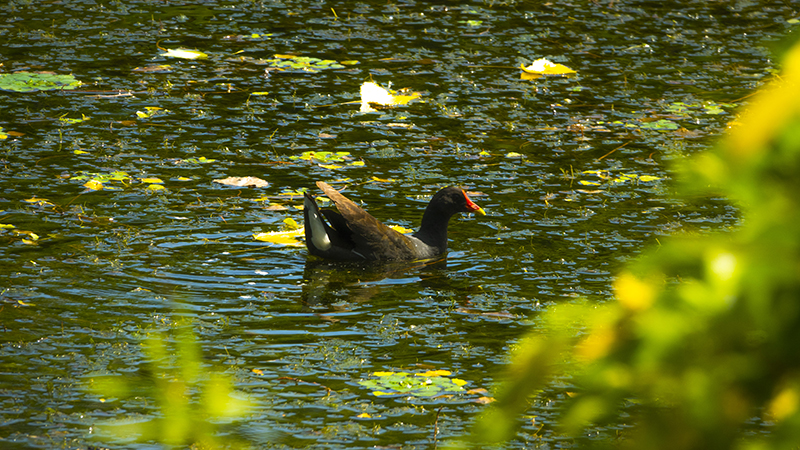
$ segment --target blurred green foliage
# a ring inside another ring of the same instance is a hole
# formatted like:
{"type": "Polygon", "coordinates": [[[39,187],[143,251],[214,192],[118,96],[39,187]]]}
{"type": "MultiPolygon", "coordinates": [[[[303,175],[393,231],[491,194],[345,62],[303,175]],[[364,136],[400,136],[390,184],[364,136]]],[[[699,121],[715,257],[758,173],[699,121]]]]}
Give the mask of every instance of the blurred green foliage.
{"type": "Polygon", "coordinates": [[[684,163],[682,194],[726,196],[741,209],[741,226],[731,232],[670,238],[629,266],[615,281],[616,301],[603,305],[562,305],[548,312],[541,327],[520,345],[495,404],[476,424],[476,439],[498,441],[513,436],[515,419],[528,408],[525,399],[557,372],[569,372],[577,388],[575,397],[567,400],[560,420],[563,432],[578,436],[587,425],[622,420],[616,416],[622,405],[628,404],[630,430],[608,446],[643,449],[746,449],[797,448],[800,443],[800,45],[793,45],[783,56],[783,73],[757,95],[719,145],[684,163]],[[769,432],[752,432],[752,422],[766,423],[769,432]]]}
{"type": "Polygon", "coordinates": [[[190,326],[179,326],[171,335],[154,333],[149,334],[142,344],[146,362],[140,370],[141,377],[123,377],[119,375],[98,374],[90,377],[87,382],[89,390],[99,396],[103,402],[118,406],[125,415],[99,424],[97,438],[123,444],[154,442],[167,447],[214,449],[221,448],[239,448],[243,444],[231,438],[218,436],[216,432],[219,425],[242,418],[251,411],[253,406],[250,400],[234,390],[230,378],[222,373],[211,370],[203,363],[200,345],[196,341],[190,326]],[[144,415],[136,411],[141,399],[155,402],[154,408],[145,403],[144,415]]]}

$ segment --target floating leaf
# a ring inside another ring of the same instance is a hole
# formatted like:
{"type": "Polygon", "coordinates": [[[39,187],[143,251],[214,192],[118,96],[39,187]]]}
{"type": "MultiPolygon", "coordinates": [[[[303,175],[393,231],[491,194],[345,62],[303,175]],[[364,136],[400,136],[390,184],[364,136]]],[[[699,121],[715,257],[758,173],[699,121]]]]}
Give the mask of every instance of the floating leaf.
{"type": "Polygon", "coordinates": [[[316,72],[317,70],[332,69],[340,69],[345,67],[343,65],[334,60],[323,60],[318,58],[302,56],[276,54],[274,59],[265,60],[270,66],[283,69],[297,69],[309,72],[316,72]]]}
{"type": "Polygon", "coordinates": [[[8,134],[4,132],[2,127],[0,127],[0,140],[7,139],[8,135],[8,134]]]}
{"type": "Polygon", "coordinates": [[[365,82],[360,86],[361,103],[374,103],[382,105],[392,105],[394,102],[394,98],[390,92],[386,89],[373,82],[365,82]]]}
{"type": "Polygon", "coordinates": [[[35,233],[31,231],[23,230],[18,230],[14,229],[16,230],[12,230],[14,234],[19,235],[24,235],[28,237],[30,241],[37,241],[40,237],[35,233]]]}
{"type": "Polygon", "coordinates": [[[171,71],[171,65],[150,65],[152,66],[138,67],[133,69],[132,72],[149,73],[165,73],[171,71]]]}
{"type": "Polygon", "coordinates": [[[54,206],[54,204],[45,199],[34,197],[33,198],[25,199],[23,201],[34,204],[38,206],[54,206]]]}
{"type": "Polygon", "coordinates": [[[0,90],[19,92],[30,92],[52,90],[71,90],[80,86],[81,82],[77,80],[71,75],[60,75],[50,72],[17,72],[8,74],[0,74],[0,90]]]}
{"type": "Polygon", "coordinates": [[[661,131],[668,130],[676,130],[680,127],[678,124],[670,120],[666,119],[661,119],[654,121],[645,121],[641,124],[641,128],[646,129],[652,129],[661,131]]]}
{"type": "Polygon", "coordinates": [[[91,190],[103,190],[103,183],[97,180],[93,179],[82,185],[85,187],[91,190]]]}
{"type": "Polygon", "coordinates": [[[194,59],[207,59],[208,55],[202,52],[198,51],[179,48],[180,49],[161,49],[166,51],[160,56],[168,57],[193,60],[194,59]]]}
{"type": "Polygon", "coordinates": [[[338,162],[342,162],[350,159],[350,152],[330,152],[324,151],[320,152],[316,151],[307,151],[298,156],[291,156],[290,159],[295,160],[299,159],[302,160],[314,160],[321,163],[338,162]]]}
{"type": "Polygon", "coordinates": [[[164,182],[159,178],[142,178],[139,180],[145,183],[154,183],[163,184],[164,182]]]}
{"type": "Polygon", "coordinates": [[[394,396],[409,395],[417,397],[432,397],[450,393],[463,392],[466,381],[454,378],[449,378],[442,375],[451,373],[447,371],[429,371],[424,373],[414,374],[403,372],[372,372],[373,379],[358,381],[361,385],[373,390],[373,395],[380,396],[394,396]]]}
{"type": "Polygon", "coordinates": [[[420,97],[421,93],[415,93],[394,95],[388,90],[373,82],[365,82],[360,86],[361,104],[361,112],[371,112],[375,110],[368,105],[371,104],[376,104],[384,106],[391,106],[404,105],[412,100],[420,97]]]}
{"type": "Polygon", "coordinates": [[[62,123],[73,124],[78,123],[89,120],[90,118],[82,114],[82,118],[75,118],[59,117],[59,121],[64,122],[62,123]]]}
{"type": "Polygon", "coordinates": [[[205,164],[212,163],[216,161],[215,159],[208,159],[205,157],[200,157],[198,158],[189,158],[183,161],[185,161],[194,164],[205,164]]]}
{"type": "Polygon", "coordinates": [[[539,75],[564,75],[576,73],[576,71],[568,67],[561,64],[557,64],[550,61],[545,58],[541,58],[536,60],[530,65],[526,67],[521,64],[520,67],[522,69],[524,74],[539,75]]]}
{"type": "Polygon", "coordinates": [[[280,245],[296,247],[302,247],[305,245],[296,238],[304,235],[304,229],[297,229],[295,230],[281,231],[262,233],[257,233],[253,235],[254,239],[264,242],[267,242],[280,245]]]}
{"type": "Polygon", "coordinates": [[[142,118],[150,118],[156,115],[167,113],[170,111],[159,107],[145,107],[146,111],[137,111],[136,113],[137,117],[142,118]]]}
{"type": "Polygon", "coordinates": [[[262,179],[255,177],[250,176],[248,177],[229,177],[224,179],[220,179],[212,180],[213,182],[225,185],[241,187],[249,186],[256,187],[266,187],[270,184],[268,182],[262,179]]]}
{"type": "Polygon", "coordinates": [[[294,230],[302,228],[302,226],[297,223],[293,218],[287,218],[282,222],[290,229],[294,230]]]}
{"type": "Polygon", "coordinates": [[[661,179],[660,177],[650,176],[641,176],[640,175],[639,180],[643,182],[647,182],[659,180],[661,179]]]}
{"type": "Polygon", "coordinates": [[[145,188],[148,190],[155,191],[167,189],[162,185],[160,184],[150,184],[145,188]]]}
{"type": "Polygon", "coordinates": [[[11,224],[4,224],[0,223],[0,229],[10,229],[15,228],[15,226],[11,224]]]}

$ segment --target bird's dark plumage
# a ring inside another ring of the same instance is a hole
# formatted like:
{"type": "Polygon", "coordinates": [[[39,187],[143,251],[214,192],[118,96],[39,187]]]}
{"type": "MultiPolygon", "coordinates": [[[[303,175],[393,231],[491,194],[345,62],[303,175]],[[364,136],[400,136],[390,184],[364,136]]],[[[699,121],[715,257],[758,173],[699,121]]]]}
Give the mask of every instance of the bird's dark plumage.
{"type": "Polygon", "coordinates": [[[306,244],[310,254],[331,260],[348,261],[409,261],[436,258],[447,252],[447,229],[450,216],[460,212],[476,212],[485,214],[481,208],[471,201],[465,192],[458,187],[448,187],[441,190],[433,196],[424,213],[419,231],[408,237],[383,224],[353,202],[324,182],[317,182],[317,186],[335,203],[338,212],[331,210],[320,210],[311,194],[305,193],[304,210],[306,244]]]}

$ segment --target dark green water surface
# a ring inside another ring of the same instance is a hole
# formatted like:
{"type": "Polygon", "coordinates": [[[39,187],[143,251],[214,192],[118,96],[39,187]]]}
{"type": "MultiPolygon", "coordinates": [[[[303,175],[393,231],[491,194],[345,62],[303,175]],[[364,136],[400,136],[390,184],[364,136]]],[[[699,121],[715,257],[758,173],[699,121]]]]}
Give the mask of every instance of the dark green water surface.
{"type": "MultiPolygon", "coordinates": [[[[0,261],[0,448],[153,448],[100,433],[103,421],[158,416],[154,398],[107,398],[86,388],[97,374],[148,380],[142,337],[190,323],[202,350],[202,366],[225,372],[256,406],[243,420],[225,424],[220,434],[253,447],[368,448],[428,448],[468,435],[473,416],[484,408],[473,393],[434,398],[378,397],[357,383],[375,371],[443,369],[468,382],[466,389],[492,389],[502,374],[507,352],[549,306],[582,298],[601,303],[610,299],[612,276],[646,247],[675,232],[700,233],[736,225],[736,210],[721,199],[673,199],[670,165],[709,146],[734,120],[739,106],[778,69],[765,46],[789,32],[800,5],[784,1],[693,2],[609,1],[588,2],[254,1],[13,1],[0,8],[0,73],[43,70],[73,76],[84,84],[74,91],[0,92],[0,128],[9,136],[0,142],[0,225],[0,261]],[[455,217],[450,226],[450,255],[445,264],[421,267],[363,268],[316,264],[303,249],[254,241],[252,234],[279,230],[288,217],[302,223],[301,198],[280,194],[313,187],[317,179],[330,182],[385,222],[415,228],[430,195],[450,183],[466,187],[488,215],[455,217]],[[370,81],[423,94],[408,105],[361,114],[357,103],[361,83],[370,81]],[[522,80],[518,67],[543,56],[578,71],[569,77],[522,80]],[[338,68],[277,70],[269,60],[287,53],[347,63],[338,68]],[[294,157],[311,150],[349,152],[351,159],[338,169],[294,157]],[[258,176],[271,184],[264,188],[233,188],[211,181],[231,176],[258,176]],[[88,191],[80,175],[105,175],[124,170],[130,178],[88,191]],[[209,55],[204,61],[169,58],[158,48],[199,50],[209,55]],[[144,178],[160,178],[166,190],[150,191],[144,178]]],[[[551,417],[566,388],[557,383],[534,400],[513,448],[580,446],[581,441],[560,436],[551,417]]],[[[593,430],[585,439],[611,437],[626,424],[593,430]]]]}

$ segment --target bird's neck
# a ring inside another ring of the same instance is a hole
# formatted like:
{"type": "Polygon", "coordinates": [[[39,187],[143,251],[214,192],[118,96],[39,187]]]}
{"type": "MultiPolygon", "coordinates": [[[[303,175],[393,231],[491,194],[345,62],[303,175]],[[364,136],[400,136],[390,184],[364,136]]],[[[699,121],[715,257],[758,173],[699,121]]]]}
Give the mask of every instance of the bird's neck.
{"type": "Polygon", "coordinates": [[[442,212],[433,210],[429,207],[425,212],[422,219],[420,229],[413,235],[426,244],[437,248],[442,251],[446,250],[447,244],[447,232],[450,216],[443,214],[442,212]]]}

